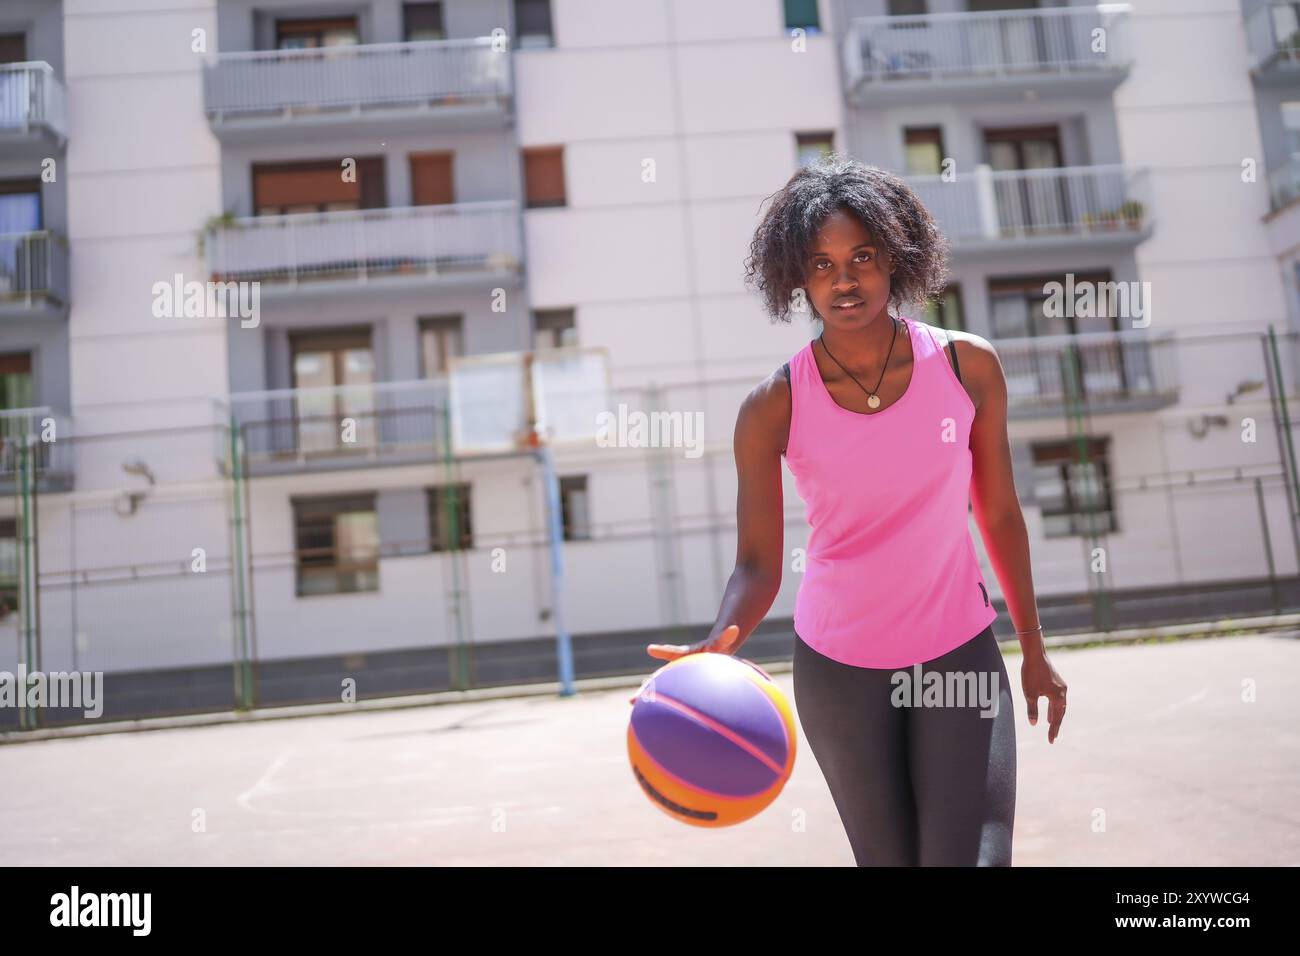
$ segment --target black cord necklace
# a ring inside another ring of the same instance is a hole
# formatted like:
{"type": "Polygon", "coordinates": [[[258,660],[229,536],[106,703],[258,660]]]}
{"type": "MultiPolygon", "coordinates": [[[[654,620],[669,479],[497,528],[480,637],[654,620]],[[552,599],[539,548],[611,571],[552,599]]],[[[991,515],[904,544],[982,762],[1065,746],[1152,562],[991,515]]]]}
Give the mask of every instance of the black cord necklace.
{"type": "Polygon", "coordinates": [[[893,330],[891,342],[882,371],[875,390],[869,391],[830,353],[824,342],[824,331],[819,335],[818,339],[827,355],[868,395],[867,403],[870,408],[877,408],[880,404],[880,399],[877,393],[884,376],[894,344],[897,339],[897,320],[891,316],[891,323],[893,330]]]}

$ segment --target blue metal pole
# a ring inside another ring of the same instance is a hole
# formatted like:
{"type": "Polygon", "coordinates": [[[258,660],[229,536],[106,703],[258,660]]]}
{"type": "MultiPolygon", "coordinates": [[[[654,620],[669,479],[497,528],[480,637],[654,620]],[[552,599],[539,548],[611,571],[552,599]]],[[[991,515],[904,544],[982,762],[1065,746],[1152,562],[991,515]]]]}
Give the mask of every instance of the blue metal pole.
{"type": "Polygon", "coordinates": [[[570,635],[565,624],[564,614],[562,532],[559,486],[550,449],[543,443],[537,448],[537,457],[542,470],[547,502],[549,547],[552,567],[552,613],[555,624],[562,697],[573,696],[576,692],[574,686],[574,667],[570,635]]]}

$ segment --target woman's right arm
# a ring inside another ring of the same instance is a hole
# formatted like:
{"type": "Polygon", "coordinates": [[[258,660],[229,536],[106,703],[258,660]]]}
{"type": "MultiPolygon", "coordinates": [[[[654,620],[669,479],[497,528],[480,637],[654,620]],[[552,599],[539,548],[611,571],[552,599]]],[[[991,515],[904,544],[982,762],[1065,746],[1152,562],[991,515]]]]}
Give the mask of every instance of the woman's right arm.
{"type": "Polygon", "coordinates": [[[788,438],[791,413],[790,386],[779,369],[747,395],[739,408],[733,441],[738,480],[737,507],[737,550],[735,567],[726,586],[714,626],[706,639],[691,645],[650,644],[647,648],[649,655],[668,660],[701,650],[733,654],[767,613],[779,592],[784,564],[783,546],[784,519],[781,458],[788,438]]]}

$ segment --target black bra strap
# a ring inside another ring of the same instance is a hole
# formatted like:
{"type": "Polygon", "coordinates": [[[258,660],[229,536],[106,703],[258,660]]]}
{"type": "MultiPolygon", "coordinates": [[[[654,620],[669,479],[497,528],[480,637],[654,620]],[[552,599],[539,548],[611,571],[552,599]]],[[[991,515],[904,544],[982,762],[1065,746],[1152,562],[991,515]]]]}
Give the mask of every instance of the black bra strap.
{"type": "Polygon", "coordinates": [[[955,347],[955,343],[949,333],[949,330],[945,329],[945,336],[947,339],[947,346],[952,356],[952,362],[956,376],[960,383],[961,380],[959,364],[955,347]]]}
{"type": "Polygon", "coordinates": [[[782,365],[782,371],[788,383],[790,380],[790,370],[789,363],[787,362],[782,365]]]}

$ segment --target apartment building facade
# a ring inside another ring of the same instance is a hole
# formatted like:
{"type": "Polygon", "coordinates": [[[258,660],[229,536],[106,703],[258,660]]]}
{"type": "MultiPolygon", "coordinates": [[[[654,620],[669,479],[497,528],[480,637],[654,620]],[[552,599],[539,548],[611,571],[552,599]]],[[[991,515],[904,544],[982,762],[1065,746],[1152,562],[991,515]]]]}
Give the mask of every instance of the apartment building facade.
{"type": "MultiPolygon", "coordinates": [[[[411,655],[472,641],[478,674],[547,676],[552,627],[542,491],[529,458],[446,462],[447,362],[451,357],[563,345],[600,345],[609,351],[615,394],[639,407],[703,414],[706,454],[560,455],[568,625],[578,636],[699,629],[712,623],[734,556],[735,408],[749,390],[816,334],[800,321],[770,325],[743,284],[743,258],[762,203],[800,164],[831,148],[907,175],[952,240],[952,286],[926,321],[988,337],[999,348],[1011,395],[1011,445],[1035,558],[1035,582],[1045,600],[1093,592],[1093,548],[1104,545],[1125,589],[1173,589],[1261,568],[1256,498],[1147,500],[1119,489],[1148,475],[1234,463],[1269,465],[1278,459],[1267,443],[1246,449],[1231,427],[1185,427],[1225,406],[1225,381],[1250,380],[1260,347],[1250,336],[1294,310],[1266,181],[1252,190],[1238,174],[1242,157],[1259,154],[1269,171],[1287,162],[1284,135],[1264,125],[1264,106],[1282,87],[1252,66],[1252,10],[1231,1],[1068,3],[716,0],[609,4],[595,0],[185,0],[160,10],[122,0],[15,0],[0,16],[5,413],[25,423],[52,412],[74,438],[61,472],[40,467],[41,565],[65,588],[41,607],[45,665],[208,671],[227,686],[232,646],[253,631],[267,698],[307,699],[369,666],[382,688],[402,689],[400,671],[431,684],[457,667],[411,655]],[[157,285],[181,278],[258,283],[256,322],[160,311],[157,285]],[[1051,282],[1127,289],[1124,305],[1054,314],[1047,301],[1051,282]],[[186,561],[196,547],[223,571],[140,583],[139,567],[186,561]],[[1247,332],[1242,339],[1186,351],[1176,340],[1192,332],[1247,332]],[[94,588],[77,567],[117,568],[94,588]],[[506,574],[493,567],[497,548],[518,560],[506,574]],[[62,174],[38,185],[46,159],[62,174]]],[[[793,482],[786,475],[787,551],[806,542],[793,482]]],[[[769,618],[788,619],[799,574],[788,572],[769,618]]],[[[1286,530],[1286,495],[1269,498],[1280,541],[1286,530]]],[[[1296,560],[1278,547],[1278,573],[1292,573],[1296,560]]]]}

